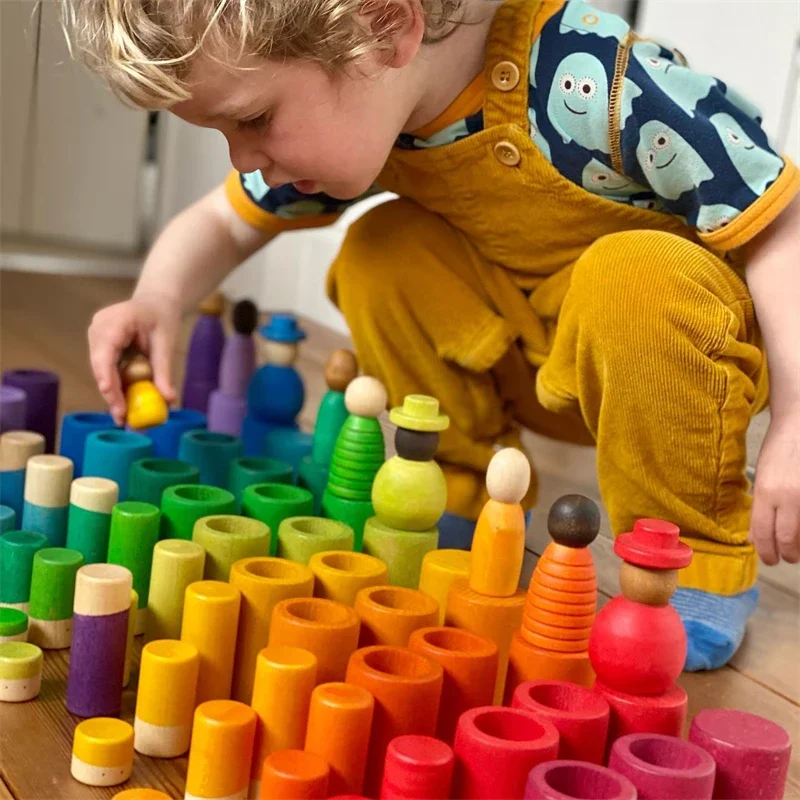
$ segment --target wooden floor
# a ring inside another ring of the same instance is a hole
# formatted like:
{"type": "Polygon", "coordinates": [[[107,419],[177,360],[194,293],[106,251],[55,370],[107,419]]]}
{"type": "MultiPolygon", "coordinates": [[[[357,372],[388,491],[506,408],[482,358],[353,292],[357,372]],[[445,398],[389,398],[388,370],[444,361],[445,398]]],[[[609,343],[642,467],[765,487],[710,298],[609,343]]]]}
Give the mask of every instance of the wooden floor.
{"type": "MultiPolygon", "coordinates": [[[[85,331],[94,309],[125,298],[131,290],[130,281],[0,272],[0,365],[3,369],[25,367],[53,369],[62,376],[61,413],[101,407],[88,364],[85,331]]],[[[109,798],[122,788],[149,785],[177,798],[183,796],[186,759],[157,760],[136,756],[132,779],[121,788],[93,789],[74,782],[69,775],[71,738],[77,720],[65,710],[64,699],[69,651],[50,652],[46,654],[43,686],[38,700],[27,704],[0,704],[0,799],[43,800],[50,798],[109,798]]],[[[684,674],[679,681],[689,694],[691,716],[706,707],[732,707],[764,715],[787,728],[796,743],[800,742],[800,604],[794,572],[785,572],[777,579],[766,577],[759,582],[762,594],[759,608],[749,627],[745,643],[730,666],[713,673],[684,674]]],[[[592,474],[592,451],[530,437],[528,441],[540,474],[540,502],[530,528],[523,582],[526,586],[537,557],[548,541],[544,522],[549,505],[560,495],[577,491],[600,501],[592,474]]],[[[329,330],[308,323],[309,338],[301,348],[299,366],[307,385],[307,401],[300,422],[310,429],[324,388],[322,368],[330,350],[347,342],[329,330]]],[[[602,534],[592,546],[603,603],[618,592],[617,566],[606,521],[602,534]]],[[[792,762],[786,798],[800,798],[800,743],[792,762]]],[[[123,700],[123,717],[132,722],[134,709],[136,672],[123,700]]],[[[191,322],[186,321],[177,359],[178,373],[184,358],[191,322]]]]}

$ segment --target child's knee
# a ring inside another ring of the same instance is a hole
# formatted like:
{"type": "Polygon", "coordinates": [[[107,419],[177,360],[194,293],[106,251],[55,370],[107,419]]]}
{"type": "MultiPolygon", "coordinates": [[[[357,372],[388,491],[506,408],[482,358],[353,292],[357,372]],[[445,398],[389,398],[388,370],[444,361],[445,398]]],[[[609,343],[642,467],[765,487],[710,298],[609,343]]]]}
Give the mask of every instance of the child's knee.
{"type": "Polygon", "coordinates": [[[576,263],[571,281],[568,301],[584,335],[598,338],[626,354],[661,348],[664,340],[676,335],[691,338],[701,350],[719,344],[729,332],[731,313],[741,313],[742,302],[750,302],[747,287],[728,265],[696,243],[673,234],[656,231],[630,231],[603,237],[591,246],[576,263]]]}

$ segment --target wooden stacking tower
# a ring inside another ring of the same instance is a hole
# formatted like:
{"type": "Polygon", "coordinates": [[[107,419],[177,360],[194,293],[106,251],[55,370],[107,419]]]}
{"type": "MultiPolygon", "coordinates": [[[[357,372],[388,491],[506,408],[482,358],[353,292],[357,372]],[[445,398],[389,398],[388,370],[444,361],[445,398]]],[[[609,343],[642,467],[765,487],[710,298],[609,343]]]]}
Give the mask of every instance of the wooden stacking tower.
{"type": "Polygon", "coordinates": [[[588,656],[589,636],[595,619],[597,599],[597,580],[591,552],[588,548],[599,532],[600,516],[597,506],[590,500],[579,495],[567,495],[556,501],[551,508],[548,518],[548,530],[553,540],[544,551],[531,578],[521,626],[512,641],[505,699],[510,703],[517,685],[528,680],[564,680],[591,688],[594,681],[594,674],[588,656]]]}

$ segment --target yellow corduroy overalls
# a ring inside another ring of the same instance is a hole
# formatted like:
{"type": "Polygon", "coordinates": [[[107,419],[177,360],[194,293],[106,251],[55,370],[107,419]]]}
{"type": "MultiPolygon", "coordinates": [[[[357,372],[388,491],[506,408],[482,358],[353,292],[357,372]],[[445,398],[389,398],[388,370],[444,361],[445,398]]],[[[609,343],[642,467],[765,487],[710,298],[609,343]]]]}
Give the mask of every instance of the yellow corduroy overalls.
{"type": "Polygon", "coordinates": [[[757,558],[747,538],[751,502],[745,472],[745,434],[751,415],[766,405],[768,392],[766,364],[750,294],[740,272],[705,248],[679,218],[608,200],[588,192],[559,174],[531,140],[527,112],[530,45],[560,1],[509,0],[496,13],[488,42],[485,69],[484,130],[447,146],[410,151],[394,149],[378,183],[401,197],[373,209],[354,223],[327,279],[330,296],[346,316],[364,371],[385,381],[393,406],[409,393],[434,394],[452,419],[437,456],[448,479],[448,511],[474,519],[485,501],[484,472],[497,444],[519,444],[516,423],[567,441],[596,442],[600,489],[615,534],[629,529],[637,517],[657,517],[676,522],[695,553],[691,566],[681,572],[681,585],[730,595],[748,589],[756,580],[757,558]]]}

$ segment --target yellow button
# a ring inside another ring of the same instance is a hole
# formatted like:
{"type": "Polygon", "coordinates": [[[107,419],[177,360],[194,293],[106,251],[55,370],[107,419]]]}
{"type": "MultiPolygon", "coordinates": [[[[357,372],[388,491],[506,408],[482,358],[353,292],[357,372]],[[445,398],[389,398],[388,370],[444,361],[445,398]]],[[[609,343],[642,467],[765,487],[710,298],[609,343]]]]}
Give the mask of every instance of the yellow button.
{"type": "Polygon", "coordinates": [[[492,81],[495,87],[502,91],[511,91],[518,85],[520,78],[520,73],[518,67],[513,63],[509,61],[501,61],[492,69],[492,81]]]}
{"type": "Polygon", "coordinates": [[[509,141],[499,141],[494,147],[494,151],[497,158],[501,163],[507,166],[514,166],[518,165],[521,159],[520,153],[517,147],[509,141]]]}

